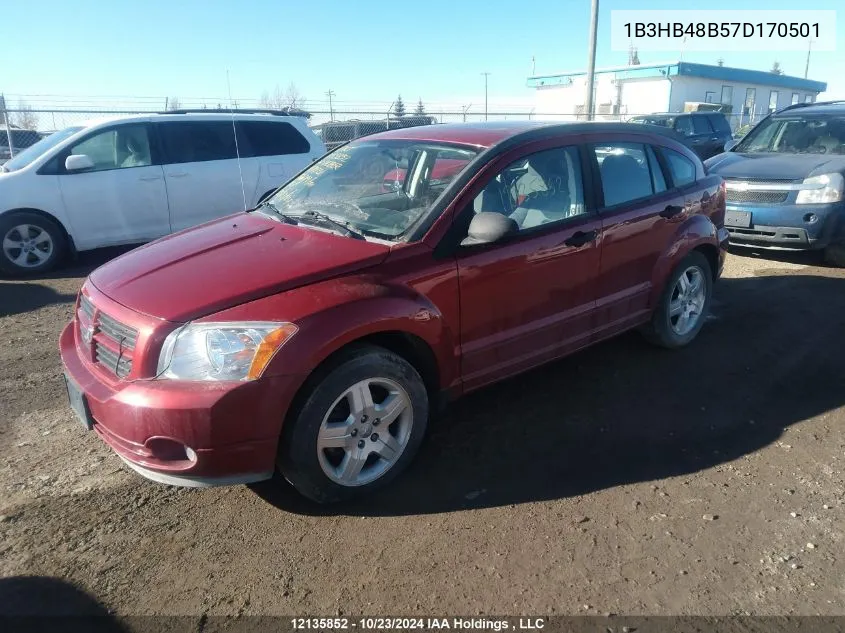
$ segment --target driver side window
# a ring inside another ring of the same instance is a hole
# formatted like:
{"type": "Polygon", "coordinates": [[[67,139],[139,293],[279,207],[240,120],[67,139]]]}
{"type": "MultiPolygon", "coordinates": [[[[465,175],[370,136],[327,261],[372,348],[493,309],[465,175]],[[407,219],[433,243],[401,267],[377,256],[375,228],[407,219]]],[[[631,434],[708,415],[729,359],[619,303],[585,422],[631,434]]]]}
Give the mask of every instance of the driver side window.
{"type": "Polygon", "coordinates": [[[111,129],[84,140],[69,150],[72,155],[86,155],[93,160],[94,166],[88,172],[118,169],[151,165],[150,148],[146,125],[125,125],[120,127],[111,129]]]}
{"type": "Polygon", "coordinates": [[[521,230],[558,222],[586,213],[579,150],[575,146],[542,151],[514,161],[494,177],[473,201],[474,213],[487,212],[499,213],[513,219],[521,230]]]}

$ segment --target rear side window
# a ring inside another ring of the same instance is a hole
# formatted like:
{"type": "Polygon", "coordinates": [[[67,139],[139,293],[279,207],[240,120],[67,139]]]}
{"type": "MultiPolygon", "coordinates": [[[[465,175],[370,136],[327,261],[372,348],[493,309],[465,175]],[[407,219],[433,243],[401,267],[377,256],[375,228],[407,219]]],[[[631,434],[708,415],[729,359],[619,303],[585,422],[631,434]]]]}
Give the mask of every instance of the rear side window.
{"type": "Polygon", "coordinates": [[[610,143],[592,146],[598,164],[602,183],[602,188],[605,207],[610,207],[652,195],[654,193],[650,168],[645,145],[634,143],[610,143]]]}
{"type": "Polygon", "coordinates": [[[164,162],[169,164],[235,159],[236,155],[235,141],[233,123],[225,121],[182,121],[158,123],[158,127],[164,153],[164,162]]]}
{"type": "Polygon", "coordinates": [[[681,154],[663,147],[662,151],[668,165],[674,186],[679,187],[695,182],[696,176],[696,169],[694,163],[681,154]]]}
{"type": "Polygon", "coordinates": [[[731,133],[730,125],[725,117],[721,115],[709,115],[708,118],[712,126],[716,131],[724,133],[731,133]]]}
{"type": "Polygon", "coordinates": [[[693,133],[693,128],[692,123],[689,116],[685,116],[683,117],[679,117],[676,119],[674,127],[676,131],[685,136],[691,136],[693,133]]]}
{"type": "Polygon", "coordinates": [[[710,134],[713,131],[706,117],[702,116],[695,116],[691,117],[695,134],[700,135],[710,134]]]}
{"type": "Polygon", "coordinates": [[[238,126],[238,138],[242,157],[254,157],[299,154],[307,153],[311,150],[309,141],[292,125],[286,122],[256,121],[239,121],[238,126]]]}

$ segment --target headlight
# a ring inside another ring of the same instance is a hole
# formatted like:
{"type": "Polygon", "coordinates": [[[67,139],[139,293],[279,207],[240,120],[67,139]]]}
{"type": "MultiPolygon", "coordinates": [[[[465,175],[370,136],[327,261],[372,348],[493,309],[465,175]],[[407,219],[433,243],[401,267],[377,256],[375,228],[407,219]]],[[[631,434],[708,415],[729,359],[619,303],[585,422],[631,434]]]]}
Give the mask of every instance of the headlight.
{"type": "Polygon", "coordinates": [[[843,199],[843,192],[845,189],[845,179],[840,173],[831,173],[804,179],[803,185],[811,185],[812,188],[800,190],[796,199],[796,204],[821,204],[838,202],[843,199]]]}
{"type": "Polygon", "coordinates": [[[190,323],[171,333],[166,339],[159,358],[157,375],[159,379],[241,381],[253,380],[259,377],[277,350],[296,333],[297,327],[290,323],[268,322],[228,322],[224,323],[190,323]]]}

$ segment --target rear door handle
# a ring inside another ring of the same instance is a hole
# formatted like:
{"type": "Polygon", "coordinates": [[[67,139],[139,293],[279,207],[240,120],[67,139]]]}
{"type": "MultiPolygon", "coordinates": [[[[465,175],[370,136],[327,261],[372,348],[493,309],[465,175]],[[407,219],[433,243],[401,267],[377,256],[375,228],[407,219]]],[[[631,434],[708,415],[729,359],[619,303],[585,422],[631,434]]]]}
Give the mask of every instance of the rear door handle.
{"type": "Polygon", "coordinates": [[[670,219],[678,215],[683,212],[683,207],[678,205],[667,205],[664,210],[660,212],[660,216],[667,219],[670,219]]]}
{"type": "Polygon", "coordinates": [[[598,231],[594,230],[585,232],[583,231],[578,231],[564,241],[565,246],[581,247],[588,243],[596,240],[598,236],[598,231]]]}
{"type": "Polygon", "coordinates": [[[146,176],[144,177],[140,177],[139,180],[147,182],[152,181],[161,180],[162,176],[146,176]]]}

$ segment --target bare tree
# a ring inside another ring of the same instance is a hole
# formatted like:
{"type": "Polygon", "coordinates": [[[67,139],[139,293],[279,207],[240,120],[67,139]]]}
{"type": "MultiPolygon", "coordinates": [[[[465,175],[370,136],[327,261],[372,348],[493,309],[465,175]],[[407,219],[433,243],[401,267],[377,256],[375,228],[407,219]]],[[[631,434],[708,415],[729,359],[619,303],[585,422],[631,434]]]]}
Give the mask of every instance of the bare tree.
{"type": "Polygon", "coordinates": [[[36,113],[32,112],[32,108],[23,101],[19,101],[17,111],[10,118],[12,123],[20,128],[28,130],[33,130],[37,128],[38,124],[38,117],[36,113]]]}
{"type": "Polygon", "coordinates": [[[173,111],[179,110],[181,105],[178,97],[169,97],[167,103],[167,110],[173,111]]]}
{"type": "Polygon", "coordinates": [[[305,103],[305,98],[299,91],[295,84],[292,81],[284,92],[278,84],[277,84],[273,92],[264,91],[260,99],[260,103],[263,108],[280,110],[285,108],[302,109],[305,103]]]}

